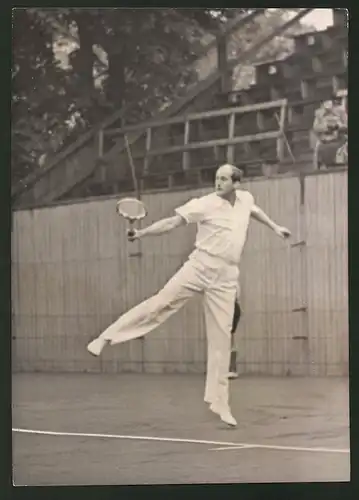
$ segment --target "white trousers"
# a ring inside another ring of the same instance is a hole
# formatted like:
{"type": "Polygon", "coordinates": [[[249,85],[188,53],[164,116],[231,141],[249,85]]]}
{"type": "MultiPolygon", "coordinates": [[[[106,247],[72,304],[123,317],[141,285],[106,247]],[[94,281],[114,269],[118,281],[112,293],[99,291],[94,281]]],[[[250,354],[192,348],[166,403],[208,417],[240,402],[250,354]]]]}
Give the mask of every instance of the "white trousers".
{"type": "Polygon", "coordinates": [[[218,404],[222,408],[226,408],[228,404],[228,370],[231,346],[231,330],[233,314],[233,307],[238,285],[238,265],[230,264],[217,257],[212,256],[196,249],[191,255],[189,259],[158,293],[131,309],[123,315],[103,332],[100,337],[110,341],[112,345],[140,337],[148,333],[166,321],[169,317],[180,309],[194,294],[199,293],[203,294],[203,298],[207,338],[207,373],[205,393],[205,400],[218,404]]]}

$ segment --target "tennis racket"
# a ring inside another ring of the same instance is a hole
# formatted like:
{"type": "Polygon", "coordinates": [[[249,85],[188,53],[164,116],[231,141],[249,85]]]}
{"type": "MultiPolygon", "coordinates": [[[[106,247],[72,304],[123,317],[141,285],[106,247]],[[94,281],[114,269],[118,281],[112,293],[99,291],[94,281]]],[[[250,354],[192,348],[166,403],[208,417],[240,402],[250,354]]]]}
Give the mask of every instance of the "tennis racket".
{"type": "Polygon", "coordinates": [[[135,198],[123,198],[117,202],[116,206],[116,210],[118,214],[126,219],[129,223],[129,227],[128,236],[133,237],[135,233],[134,229],[134,225],[136,221],[143,219],[147,214],[147,210],[143,202],[135,198]]]}

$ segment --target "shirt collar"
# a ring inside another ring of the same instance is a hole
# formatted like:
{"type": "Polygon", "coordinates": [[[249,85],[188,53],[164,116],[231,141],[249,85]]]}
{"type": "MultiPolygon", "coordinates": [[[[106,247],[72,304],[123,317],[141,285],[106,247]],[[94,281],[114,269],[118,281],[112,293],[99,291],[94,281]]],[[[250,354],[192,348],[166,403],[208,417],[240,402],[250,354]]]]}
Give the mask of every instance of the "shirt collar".
{"type": "Polygon", "coordinates": [[[228,205],[233,208],[238,201],[238,203],[241,203],[242,201],[241,192],[238,190],[236,190],[236,197],[235,204],[233,205],[232,205],[226,200],[219,196],[215,193],[215,195],[217,198],[219,202],[220,206],[226,207],[228,205]]]}

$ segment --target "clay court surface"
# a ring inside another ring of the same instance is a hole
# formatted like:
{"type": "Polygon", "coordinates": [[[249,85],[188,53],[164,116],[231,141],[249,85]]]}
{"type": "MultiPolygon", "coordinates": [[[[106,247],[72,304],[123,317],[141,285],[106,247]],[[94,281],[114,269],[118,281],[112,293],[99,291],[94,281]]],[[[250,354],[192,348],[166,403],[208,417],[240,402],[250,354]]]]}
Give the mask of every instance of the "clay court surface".
{"type": "Polygon", "coordinates": [[[258,378],[241,378],[231,382],[231,406],[239,424],[236,429],[227,428],[208,409],[203,401],[204,377],[199,375],[167,375],[133,374],[108,375],[96,374],[16,374],[13,378],[13,472],[15,485],[91,485],[201,483],[350,481],[348,379],[258,378]]]}

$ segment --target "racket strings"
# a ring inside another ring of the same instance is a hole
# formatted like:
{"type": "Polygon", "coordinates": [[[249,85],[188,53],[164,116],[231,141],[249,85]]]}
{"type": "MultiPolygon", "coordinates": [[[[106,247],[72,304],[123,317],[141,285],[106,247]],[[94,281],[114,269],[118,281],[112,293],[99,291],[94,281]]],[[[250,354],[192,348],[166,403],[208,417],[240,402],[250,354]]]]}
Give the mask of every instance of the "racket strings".
{"type": "Polygon", "coordinates": [[[138,200],[133,198],[134,199],[124,199],[120,200],[117,204],[117,210],[119,214],[127,218],[136,219],[141,219],[146,215],[146,211],[144,206],[142,202],[138,200]]]}

